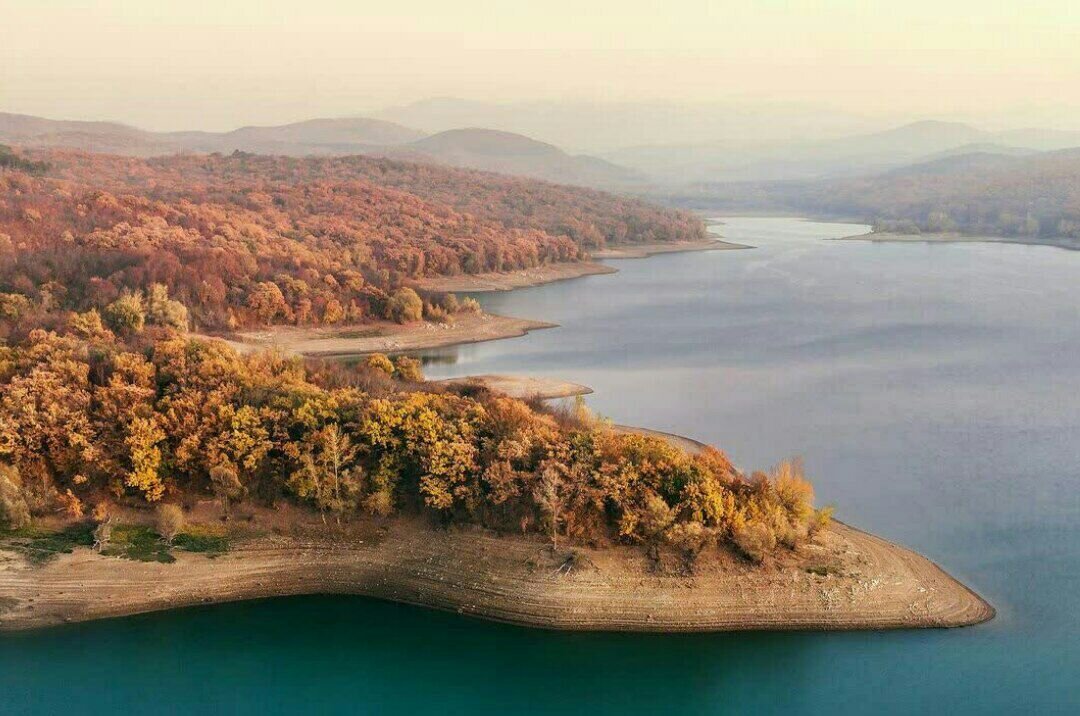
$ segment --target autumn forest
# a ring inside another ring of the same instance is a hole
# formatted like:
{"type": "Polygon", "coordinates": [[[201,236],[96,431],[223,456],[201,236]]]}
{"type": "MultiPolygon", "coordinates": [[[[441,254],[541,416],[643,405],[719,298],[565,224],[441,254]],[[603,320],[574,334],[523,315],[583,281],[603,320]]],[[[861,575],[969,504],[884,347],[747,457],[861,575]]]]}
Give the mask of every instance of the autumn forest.
{"type": "Polygon", "coordinates": [[[705,227],[694,215],[599,192],[489,174],[364,158],[291,159],[240,154],[137,159],[69,152],[9,154],[0,172],[0,465],[0,526],[24,530],[42,515],[108,525],[116,507],[178,515],[199,497],[217,499],[225,518],[237,500],[270,507],[283,501],[308,506],[330,525],[364,516],[380,520],[402,512],[427,516],[439,523],[473,523],[502,531],[541,532],[552,540],[665,545],[691,559],[709,546],[726,545],[757,562],[783,546],[793,547],[827,522],[797,464],[783,464],[772,473],[742,474],[714,448],[692,456],[659,438],[618,433],[582,406],[570,409],[513,399],[486,390],[426,384],[417,360],[375,354],[352,366],[267,352],[241,355],[222,342],[189,335],[267,324],[355,324],[376,318],[400,321],[446,320],[477,305],[448,295],[421,295],[409,288],[410,280],[432,276],[507,270],[580,260],[606,244],[702,239],[705,227]]]}
{"type": "Polygon", "coordinates": [[[393,317],[389,297],[411,279],[524,268],[580,260],[589,250],[615,244],[703,238],[703,223],[694,215],[600,192],[490,174],[360,157],[293,159],[240,154],[137,159],[88,154],[52,152],[25,159],[34,171],[0,171],[0,286],[5,313],[33,314],[25,325],[35,325],[52,310],[103,310],[122,295],[159,283],[187,308],[193,327],[205,331],[275,323],[332,324],[393,317]]]}

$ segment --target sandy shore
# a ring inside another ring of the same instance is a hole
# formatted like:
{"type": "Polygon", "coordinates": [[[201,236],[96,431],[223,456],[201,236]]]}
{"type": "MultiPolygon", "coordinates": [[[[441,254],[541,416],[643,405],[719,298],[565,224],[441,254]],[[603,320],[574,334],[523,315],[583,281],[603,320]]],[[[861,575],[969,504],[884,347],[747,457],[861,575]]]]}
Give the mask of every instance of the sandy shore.
{"type": "Polygon", "coordinates": [[[591,394],[593,390],[587,386],[571,382],[553,378],[495,374],[487,374],[448,379],[433,382],[439,384],[471,385],[484,387],[520,399],[539,398],[544,400],[591,394]]]}
{"type": "Polygon", "coordinates": [[[402,325],[384,321],[352,326],[310,328],[287,326],[279,326],[262,330],[239,333],[225,341],[243,353],[274,348],[288,353],[316,357],[340,357],[373,353],[396,353],[523,336],[530,331],[555,327],[557,324],[485,313],[475,314],[457,314],[453,323],[439,324],[423,322],[402,325]]]}
{"type": "Polygon", "coordinates": [[[654,243],[647,243],[615,246],[592,252],[592,258],[597,259],[622,259],[645,258],[658,254],[701,251],[747,249],[753,247],[712,238],[693,241],[654,243]]]}
{"type": "Polygon", "coordinates": [[[423,291],[440,292],[498,292],[539,285],[586,276],[615,273],[617,269],[594,262],[568,262],[508,272],[497,272],[428,278],[413,282],[414,287],[423,291]]]}
{"type": "Polygon", "coordinates": [[[844,237],[835,240],[850,241],[866,241],[878,243],[925,243],[929,244],[950,243],[997,243],[1029,245],[1051,246],[1071,250],[1080,250],[1080,239],[1072,239],[1064,237],[1054,238],[1034,238],[1012,237],[977,236],[947,233],[927,233],[914,235],[906,234],[876,233],[872,232],[864,234],[844,237]]]}
{"type": "Polygon", "coordinates": [[[703,556],[693,574],[656,567],[639,547],[578,548],[555,551],[539,538],[499,535],[481,530],[436,530],[415,520],[396,519],[345,538],[271,536],[249,539],[217,559],[179,552],[174,564],[145,563],[105,557],[83,547],[42,567],[32,567],[18,555],[0,550],[0,630],[16,630],[202,604],[296,594],[355,594],[427,606],[499,621],[551,629],[672,632],[765,629],[872,629],[965,626],[992,618],[994,609],[923,556],[839,523],[829,528],[812,543],[764,568],[750,565],[726,553],[703,556]]]}

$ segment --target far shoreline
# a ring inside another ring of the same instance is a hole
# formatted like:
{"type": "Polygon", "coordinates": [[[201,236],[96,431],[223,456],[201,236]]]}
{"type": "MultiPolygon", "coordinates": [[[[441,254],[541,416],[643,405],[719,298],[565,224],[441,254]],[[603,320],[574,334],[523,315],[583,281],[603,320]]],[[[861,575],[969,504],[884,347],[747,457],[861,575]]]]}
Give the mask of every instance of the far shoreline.
{"type": "Polygon", "coordinates": [[[1046,246],[1071,251],[1080,251],[1080,239],[1058,238],[1036,238],[981,236],[947,233],[897,234],[871,231],[867,233],[842,237],[832,240],[841,241],[862,241],[874,243],[921,243],[931,245],[988,243],[1033,246],[1046,246]]]}

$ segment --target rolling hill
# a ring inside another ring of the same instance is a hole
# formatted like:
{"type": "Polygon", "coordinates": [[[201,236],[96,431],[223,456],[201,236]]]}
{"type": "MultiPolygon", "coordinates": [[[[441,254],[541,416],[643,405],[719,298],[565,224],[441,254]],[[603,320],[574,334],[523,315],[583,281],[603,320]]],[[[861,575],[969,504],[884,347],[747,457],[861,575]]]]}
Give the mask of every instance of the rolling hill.
{"type": "Polygon", "coordinates": [[[569,154],[557,147],[519,134],[479,128],[456,129],[431,135],[389,121],[367,118],[316,119],[278,126],[250,126],[227,132],[149,132],[118,123],[50,120],[32,116],[0,113],[0,143],[29,148],[61,148],[144,157],[161,156],[186,152],[205,153],[240,151],[266,155],[303,156],[365,155],[483,170],[579,185],[616,188],[641,182],[643,178],[636,172],[595,157],[569,154]]]}
{"type": "Polygon", "coordinates": [[[639,147],[603,154],[609,160],[645,173],[665,183],[723,182],[804,180],[878,174],[892,169],[950,155],[976,152],[1016,154],[1080,147],[1080,132],[1033,129],[998,132],[985,131],[960,122],[919,121],[884,131],[855,135],[823,142],[777,144],[755,147],[726,146],[721,144],[687,145],[675,147],[639,147]]]}
{"type": "Polygon", "coordinates": [[[0,166],[0,309],[19,312],[28,305],[14,294],[41,305],[84,310],[111,302],[122,293],[159,283],[184,302],[199,325],[217,328],[285,320],[301,324],[341,322],[386,314],[389,294],[413,279],[523,269],[581,260],[589,251],[610,245],[702,239],[707,233],[698,216],[605,192],[483,172],[361,156],[295,158],[244,153],[139,158],[58,150],[18,150],[0,166]]]}
{"type": "Polygon", "coordinates": [[[814,216],[851,218],[874,225],[877,231],[907,233],[955,233],[1004,237],[1080,239],[1080,149],[1068,149],[1021,156],[984,152],[976,152],[938,158],[870,176],[807,181],[722,183],[702,184],[667,198],[680,205],[727,210],[766,210],[792,212],[814,216]]]}
{"type": "MultiPolygon", "coordinates": [[[[410,143],[400,148],[414,156],[453,166],[478,169],[542,179],[554,182],[587,185],[610,186],[635,183],[644,179],[640,174],[601,159],[584,155],[571,155],[552,145],[514,133],[477,128],[466,128],[441,132],[410,143]]],[[[395,152],[391,149],[385,152],[391,157],[395,152]]]]}

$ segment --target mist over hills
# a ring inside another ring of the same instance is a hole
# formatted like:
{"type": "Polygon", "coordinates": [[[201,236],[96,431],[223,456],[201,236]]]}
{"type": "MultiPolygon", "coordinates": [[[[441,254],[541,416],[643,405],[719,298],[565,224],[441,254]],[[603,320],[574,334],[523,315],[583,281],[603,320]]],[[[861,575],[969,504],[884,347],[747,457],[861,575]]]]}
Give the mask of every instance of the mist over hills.
{"type": "Polygon", "coordinates": [[[615,102],[611,101],[557,100],[506,102],[488,102],[446,97],[437,97],[376,111],[371,116],[434,132],[463,127],[484,127],[522,134],[577,152],[602,155],[634,147],[660,147],[721,145],[726,148],[775,146],[801,141],[837,138],[882,127],[881,121],[829,108],[789,102],[752,102],[710,101],[693,104],[657,101],[615,102]]]}
{"type": "Polygon", "coordinates": [[[578,185],[630,191],[656,197],[700,194],[705,186],[729,182],[809,181],[880,175],[914,165],[966,154],[1014,157],[1080,146],[1080,132],[1036,128],[987,131],[966,123],[924,120],[872,131],[858,130],[873,122],[844,113],[821,111],[803,106],[707,104],[692,106],[657,103],[540,102],[494,103],[445,98],[435,98],[377,112],[372,117],[320,118],[277,126],[248,126],[226,132],[152,132],[113,122],[58,121],[24,115],[0,114],[0,143],[33,148],[61,147],[137,156],[244,151],[257,154],[296,156],[364,155],[482,170],[578,185]],[[681,143],[648,143],[647,138],[684,136],[681,143]]]}
{"type": "Polygon", "coordinates": [[[250,126],[227,132],[149,132],[118,123],[51,120],[32,116],[0,113],[0,143],[32,148],[65,148],[144,157],[190,152],[205,153],[243,151],[257,154],[295,156],[323,156],[361,154],[505,173],[563,183],[615,188],[644,181],[636,172],[595,157],[568,154],[555,146],[513,133],[477,128],[458,129],[431,134],[384,120],[367,118],[316,119],[279,126],[250,126]]]}
{"type": "Polygon", "coordinates": [[[615,103],[556,101],[494,103],[443,97],[424,100],[376,112],[374,116],[435,132],[472,125],[514,132],[596,156],[644,175],[654,184],[674,185],[708,181],[748,181],[795,180],[871,174],[945,155],[978,151],[1008,154],[1052,150],[1080,146],[1080,132],[1037,128],[988,131],[963,122],[924,120],[901,123],[800,104],[711,102],[694,105],[653,102],[615,103]]]}
{"type": "Polygon", "coordinates": [[[714,144],[676,147],[640,147],[603,154],[604,158],[647,174],[662,183],[673,184],[716,181],[769,181],[822,179],[873,174],[938,157],[974,151],[1007,154],[1020,154],[1080,146],[1080,132],[1034,129],[993,132],[956,122],[920,121],[882,131],[856,135],[820,142],[805,142],[772,146],[732,149],[714,144]]]}

